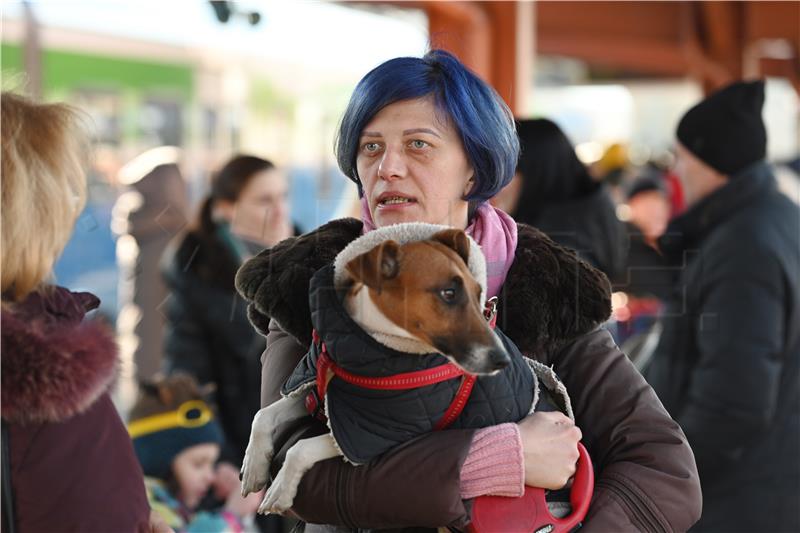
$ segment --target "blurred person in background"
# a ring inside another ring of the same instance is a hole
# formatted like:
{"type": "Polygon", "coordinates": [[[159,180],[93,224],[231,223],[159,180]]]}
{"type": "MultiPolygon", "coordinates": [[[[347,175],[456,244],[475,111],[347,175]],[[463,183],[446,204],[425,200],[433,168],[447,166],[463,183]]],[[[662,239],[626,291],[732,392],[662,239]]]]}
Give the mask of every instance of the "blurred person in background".
{"type": "Polygon", "coordinates": [[[647,169],[644,174],[633,181],[627,189],[626,194],[626,204],[629,210],[629,233],[636,232],[641,236],[641,243],[656,251],[658,238],[664,234],[670,219],[670,201],[664,180],[657,169],[647,169]]]}
{"type": "Polygon", "coordinates": [[[261,356],[265,347],[265,338],[254,330],[248,320],[245,301],[234,290],[235,272],[244,261],[295,233],[289,218],[287,201],[288,183],[285,175],[268,160],[248,155],[237,155],[226,163],[213,178],[210,193],[202,203],[197,220],[189,230],[175,240],[166,252],[162,264],[163,275],[169,290],[166,306],[167,325],[164,339],[165,369],[167,373],[182,371],[194,376],[202,385],[213,384],[224,440],[218,472],[218,494],[224,500],[229,490],[240,490],[238,474],[247,444],[253,417],[260,407],[261,356]]]}
{"type": "Polygon", "coordinates": [[[630,294],[641,297],[656,297],[662,300],[670,296],[674,283],[674,277],[658,248],[658,240],[665,232],[671,216],[670,198],[662,171],[655,168],[649,168],[627,187],[625,204],[623,208],[627,219],[625,223],[627,248],[625,269],[615,281],[615,286],[630,294]]]}
{"type": "Polygon", "coordinates": [[[628,174],[629,160],[627,147],[621,143],[613,143],[605,149],[601,158],[591,165],[590,171],[595,176],[597,180],[606,184],[611,188],[615,189],[624,183],[628,174]]]}
{"type": "Polygon", "coordinates": [[[195,379],[185,374],[177,374],[141,384],[138,398],[131,411],[128,429],[138,459],[144,472],[149,503],[165,522],[178,533],[240,533],[251,522],[260,501],[258,493],[244,499],[237,490],[229,492],[222,508],[212,510],[200,510],[200,503],[211,489],[216,477],[215,466],[223,439],[222,431],[209,405],[205,400],[206,392],[199,387],[195,379]]]}
{"type": "Polygon", "coordinates": [[[174,147],[164,146],[146,151],[129,162],[119,171],[119,181],[129,189],[119,197],[114,208],[114,218],[120,222],[114,225],[122,233],[117,242],[118,259],[120,268],[120,316],[118,334],[135,339],[134,357],[137,379],[149,379],[159,371],[162,365],[162,342],[165,327],[164,314],[161,308],[167,296],[167,289],[160,275],[160,260],[170,241],[186,226],[188,210],[186,185],[179,166],[180,150],[174,147]],[[131,316],[135,320],[125,320],[131,316]]]}
{"type": "Polygon", "coordinates": [[[578,158],[570,141],[555,123],[547,119],[519,120],[517,127],[520,143],[520,155],[514,178],[493,200],[494,205],[507,212],[518,222],[536,227],[558,243],[576,250],[580,257],[613,278],[621,271],[624,265],[624,225],[617,219],[615,206],[604,186],[591,177],[586,167],[578,158]]]}
{"type": "Polygon", "coordinates": [[[641,175],[627,186],[625,203],[620,206],[620,212],[624,214],[626,233],[625,267],[612,282],[617,295],[614,316],[616,320],[615,339],[625,352],[639,368],[648,362],[657,341],[658,332],[652,329],[661,313],[664,300],[670,295],[675,283],[674,274],[658,250],[657,239],[663,235],[670,218],[671,205],[663,170],[651,164],[643,169],[641,175]]]}
{"type": "Polygon", "coordinates": [[[796,505],[800,491],[800,285],[800,208],[779,192],[766,158],[766,132],[762,117],[764,82],[736,82],[707,97],[687,112],[678,124],[676,172],[682,183],[688,211],[672,221],[658,245],[668,259],[680,269],[680,281],[671,298],[663,320],[664,330],[646,375],[671,415],[680,423],[694,451],[703,490],[703,515],[695,531],[733,532],[738,531],[800,531],[800,511],[796,505]]]}
{"type": "Polygon", "coordinates": [[[90,293],[75,293],[50,283],[51,272],[86,202],[86,173],[89,165],[90,135],[77,111],[63,104],[38,104],[17,95],[4,92],[0,98],[2,118],[2,371],[3,531],[112,531],[148,531],[150,514],[142,474],[125,428],[110,397],[119,364],[113,332],[97,321],[84,319],[86,314],[99,306],[99,300],[90,293]]]}

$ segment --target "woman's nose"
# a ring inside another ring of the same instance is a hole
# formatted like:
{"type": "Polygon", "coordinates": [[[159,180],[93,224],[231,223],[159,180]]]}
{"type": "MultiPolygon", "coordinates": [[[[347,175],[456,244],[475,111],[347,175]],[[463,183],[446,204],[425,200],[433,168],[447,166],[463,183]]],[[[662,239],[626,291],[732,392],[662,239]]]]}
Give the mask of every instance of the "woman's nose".
{"type": "Polygon", "coordinates": [[[388,180],[397,179],[405,177],[406,168],[403,156],[399,150],[387,148],[384,153],[378,168],[378,177],[383,180],[388,180]]]}

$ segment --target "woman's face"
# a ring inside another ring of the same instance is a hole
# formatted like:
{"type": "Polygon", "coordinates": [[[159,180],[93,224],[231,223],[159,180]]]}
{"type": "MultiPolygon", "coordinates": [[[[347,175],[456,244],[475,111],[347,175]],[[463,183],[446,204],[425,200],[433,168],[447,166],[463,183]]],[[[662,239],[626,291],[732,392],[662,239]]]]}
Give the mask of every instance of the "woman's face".
{"type": "Polygon", "coordinates": [[[235,234],[253,241],[261,243],[268,247],[273,245],[282,240],[291,236],[291,225],[289,220],[287,199],[288,193],[288,185],[286,177],[279,170],[271,169],[256,173],[249,181],[230,210],[230,217],[231,231],[235,234]]]}
{"type": "Polygon", "coordinates": [[[214,466],[220,451],[219,445],[212,443],[206,443],[192,446],[184,450],[175,457],[172,464],[173,471],[179,487],[178,499],[189,509],[194,509],[208,491],[214,480],[214,466]]]}
{"type": "Polygon", "coordinates": [[[463,198],[472,187],[473,170],[467,158],[458,132],[447,122],[443,122],[438,118],[432,98],[421,98],[396,102],[385,107],[367,124],[361,134],[357,159],[357,168],[373,220],[377,227],[404,222],[424,222],[466,229],[469,203],[463,198]]]}

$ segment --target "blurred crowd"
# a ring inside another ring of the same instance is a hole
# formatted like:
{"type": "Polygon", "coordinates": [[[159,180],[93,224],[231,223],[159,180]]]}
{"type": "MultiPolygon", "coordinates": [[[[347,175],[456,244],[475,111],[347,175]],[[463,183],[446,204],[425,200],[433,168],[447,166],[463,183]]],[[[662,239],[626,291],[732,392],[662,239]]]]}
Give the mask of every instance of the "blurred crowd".
{"type": "MultiPolygon", "coordinates": [[[[91,464],[95,481],[69,513],[102,516],[126,530],[134,522],[141,531],[168,527],[178,531],[284,531],[294,521],[256,516],[260,494],[242,497],[238,478],[253,418],[260,407],[261,358],[266,340],[249,322],[246,301],[234,290],[235,273],[245,261],[300,231],[303,221],[292,219],[287,198],[291,185],[284,170],[256,154],[235,154],[210,176],[206,195],[193,210],[177,153],[163,147],[141,155],[123,168],[125,189],[113,213],[127,223],[118,228],[119,247],[136,250],[133,255],[118,251],[123,286],[117,307],[134,306],[133,319],[119,319],[116,333],[100,320],[81,321],[98,303],[92,295],[49,287],[46,297],[38,293],[86,200],[84,173],[89,149],[80,111],[59,105],[41,105],[9,93],[3,94],[3,424],[10,427],[12,443],[26,441],[34,455],[10,457],[18,516],[37,514],[31,509],[57,506],[57,487],[47,472],[58,463],[91,464]],[[109,356],[116,335],[130,339],[138,389],[135,401],[122,406],[125,428],[109,398],[116,364],[109,356]],[[51,364],[40,356],[16,363],[37,350],[59,360],[62,367],[37,381],[29,379],[31,366],[51,364]],[[48,438],[68,441],[60,454],[37,442],[44,434],[25,430],[29,423],[53,423],[48,438]],[[146,498],[117,481],[139,464],[145,474],[146,498]],[[96,352],[92,368],[73,368],[68,350],[96,352]],[[48,334],[26,330],[42,316],[48,334]],[[91,444],[73,437],[82,431],[92,435],[91,444]],[[112,485],[116,505],[105,500],[112,485]],[[30,466],[31,457],[41,458],[39,466],[30,466]]],[[[765,162],[765,132],[760,116],[764,95],[763,83],[739,83],[710,96],[686,113],[677,130],[676,153],[633,166],[623,144],[610,145],[598,161],[586,165],[561,127],[547,118],[517,120],[521,152],[514,177],[491,202],[519,222],[534,227],[607,275],[612,288],[613,317],[604,326],[659,395],[667,410],[682,426],[694,450],[706,494],[708,524],[716,520],[715,497],[731,505],[770,505],[764,501],[749,501],[732,489],[735,484],[793,483],[774,458],[797,452],[797,433],[770,431],[772,424],[798,425],[797,342],[798,194],[798,179],[797,160],[771,169],[765,162]],[[714,413],[740,420],[740,431],[717,430],[714,413]],[[744,399],[718,384],[732,379],[740,392],[764,391],[744,399]],[[757,452],[748,453],[749,438],[738,433],[765,437],[757,452]],[[719,472],[733,469],[740,473],[715,485],[719,472]]],[[[358,212],[358,199],[347,198],[339,212],[358,212]]],[[[773,514],[794,512],[777,506],[773,514]]]]}

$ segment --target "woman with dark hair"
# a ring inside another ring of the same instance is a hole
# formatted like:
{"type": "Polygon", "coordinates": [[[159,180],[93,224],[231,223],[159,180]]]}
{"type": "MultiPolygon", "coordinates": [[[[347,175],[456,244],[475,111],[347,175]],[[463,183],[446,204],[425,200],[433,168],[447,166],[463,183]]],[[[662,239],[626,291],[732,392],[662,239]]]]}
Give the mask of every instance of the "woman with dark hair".
{"type": "Polygon", "coordinates": [[[535,226],[555,241],[578,252],[579,256],[614,279],[624,267],[625,255],[625,233],[623,224],[617,218],[614,204],[607,191],[600,182],[593,180],[584,164],[579,160],[570,141],[555,123],[547,119],[520,120],[517,127],[521,149],[516,173],[512,181],[495,199],[495,205],[507,211],[518,222],[535,226]]]}
{"type": "Polygon", "coordinates": [[[585,531],[686,531],[700,515],[700,488],[692,453],[679,427],[664,410],[657,397],[605,330],[598,328],[610,315],[610,288],[606,276],[534,228],[518,223],[486,202],[513,178],[519,147],[511,113],[496,92],[449,53],[435,49],[421,58],[395,58],[375,67],[357,84],[338,131],[337,154],[340,169],[358,186],[362,202],[361,219],[335,220],[304,236],[288,239],[244,264],[237,274],[236,287],[250,302],[250,317],[256,327],[268,334],[262,374],[264,404],[279,400],[281,386],[307,351],[312,338],[308,283],[316,271],[330,263],[345,246],[366,232],[400,222],[421,222],[459,228],[477,240],[487,260],[487,296],[499,298],[497,324],[523,353],[554,369],[570,393],[574,420],[558,412],[536,412],[519,422],[472,430],[452,429],[437,431],[407,443],[360,467],[336,458],[318,463],[302,476],[292,511],[311,524],[334,524],[350,528],[463,527],[470,519],[469,499],[486,494],[520,497],[526,485],[560,489],[575,471],[579,438],[592,455],[597,479],[593,500],[584,524],[585,531]]]}
{"type": "Polygon", "coordinates": [[[264,348],[264,338],[253,330],[248,321],[244,302],[234,290],[234,274],[244,261],[293,234],[287,210],[287,179],[270,161],[247,155],[239,155],[229,160],[214,177],[208,197],[203,201],[197,222],[169,248],[163,260],[163,273],[170,292],[166,305],[167,329],[165,340],[165,363],[168,374],[178,370],[191,374],[203,385],[211,383],[216,386],[215,402],[219,408],[219,417],[225,438],[221,459],[238,466],[243,457],[253,416],[259,407],[260,373],[260,356],[264,348]]]}

